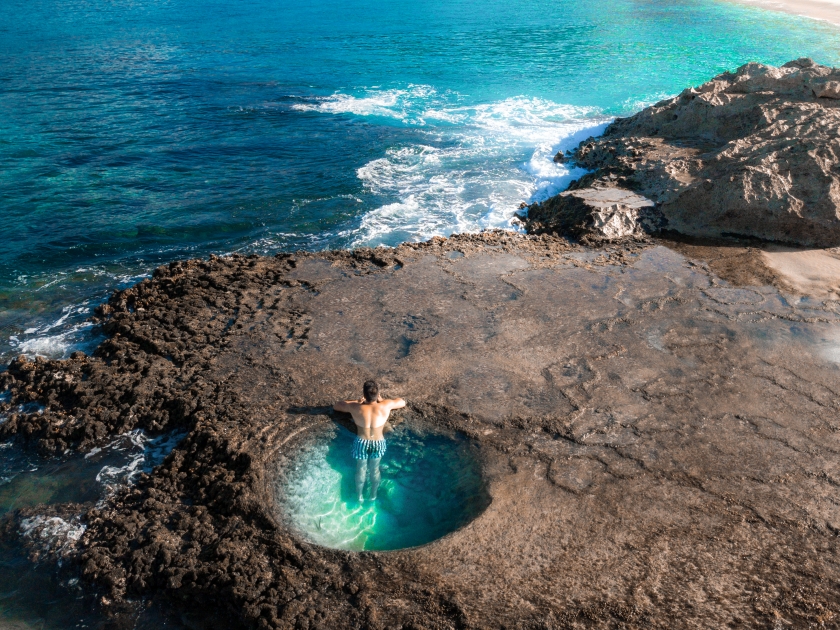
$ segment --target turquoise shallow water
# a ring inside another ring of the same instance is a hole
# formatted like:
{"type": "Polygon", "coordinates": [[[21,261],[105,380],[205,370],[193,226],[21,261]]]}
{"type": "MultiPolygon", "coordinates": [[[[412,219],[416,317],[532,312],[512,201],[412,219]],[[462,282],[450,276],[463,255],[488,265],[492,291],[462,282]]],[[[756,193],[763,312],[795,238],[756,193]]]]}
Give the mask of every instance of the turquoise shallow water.
{"type": "Polygon", "coordinates": [[[606,121],[750,60],[779,63],[804,55],[835,64],[840,50],[838,31],[814,21],[711,0],[615,0],[608,5],[597,0],[421,0],[409,3],[386,0],[249,1],[193,0],[5,0],[0,9],[0,361],[18,352],[62,356],[89,339],[90,331],[79,325],[110,289],[135,280],[157,264],[176,258],[240,250],[270,252],[282,249],[388,244],[458,231],[507,226],[519,202],[547,195],[563,187],[574,174],[550,161],[554,152],[601,128],[606,121]]]}
{"type": "Polygon", "coordinates": [[[477,447],[462,438],[399,427],[387,436],[387,450],[379,465],[381,480],[375,500],[372,499],[371,474],[365,472],[362,502],[358,500],[356,489],[356,462],[351,456],[351,448],[355,435],[336,425],[283,462],[283,473],[277,491],[281,519],[287,519],[308,540],[324,546],[355,551],[382,551],[418,546],[435,540],[457,529],[477,517],[491,503],[482,478],[477,447]]]}

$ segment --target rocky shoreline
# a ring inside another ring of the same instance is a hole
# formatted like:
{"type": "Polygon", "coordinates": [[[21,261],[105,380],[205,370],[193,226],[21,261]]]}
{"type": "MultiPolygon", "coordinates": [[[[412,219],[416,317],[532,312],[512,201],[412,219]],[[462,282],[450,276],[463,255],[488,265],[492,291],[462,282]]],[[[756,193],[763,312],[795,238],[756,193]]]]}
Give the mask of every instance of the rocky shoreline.
{"type": "MultiPolygon", "coordinates": [[[[833,295],[800,300],[749,242],[663,241],[641,232],[592,247],[549,233],[484,232],[386,249],[226,257],[170,263],[136,286],[117,292],[96,314],[106,339],[91,357],[79,352],[66,361],[16,359],[0,377],[11,398],[1,404],[0,440],[14,439],[47,455],[89,450],[114,435],[141,427],[151,433],[186,432],[164,463],[100,505],[45,506],[19,512],[3,525],[6,538],[16,538],[42,560],[60,552],[119,628],[140,600],[164,601],[194,628],[599,628],[840,627],[840,514],[836,499],[840,445],[837,349],[840,345],[840,301],[833,295]],[[342,420],[329,407],[371,377],[410,402],[399,421],[434,425],[467,437],[479,447],[491,505],[464,528],[422,547],[379,553],[338,551],[313,545],[289,528],[275,506],[277,469],[313,431],[342,420]],[[28,524],[73,523],[60,548],[45,549],[20,532],[25,519],[28,524]],[[41,406],[37,413],[19,410],[30,402],[41,406]]],[[[614,174],[607,165],[586,182],[614,174]]],[[[666,196],[656,202],[670,220],[666,196]]]]}
{"type": "Polygon", "coordinates": [[[568,156],[558,155],[557,160],[570,161],[592,172],[570,185],[570,191],[530,208],[523,220],[529,232],[558,231],[589,240],[614,240],[650,232],[675,232],[696,237],[745,237],[809,247],[838,247],[840,238],[840,71],[801,58],[778,68],[752,62],[648,108],[631,117],[615,120],[599,138],[589,138],[568,156]],[[621,200],[618,190],[635,201],[621,200]],[[611,198],[608,204],[600,200],[605,195],[611,198]]]}

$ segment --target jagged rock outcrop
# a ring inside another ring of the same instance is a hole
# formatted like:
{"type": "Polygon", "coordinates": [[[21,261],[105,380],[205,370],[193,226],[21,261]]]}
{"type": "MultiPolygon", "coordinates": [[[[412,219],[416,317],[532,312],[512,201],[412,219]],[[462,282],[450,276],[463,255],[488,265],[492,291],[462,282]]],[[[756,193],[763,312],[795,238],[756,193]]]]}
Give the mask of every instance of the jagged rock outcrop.
{"type": "Polygon", "coordinates": [[[521,217],[530,233],[556,232],[570,235],[586,243],[612,242],[627,239],[645,238],[646,233],[658,230],[662,224],[661,216],[652,201],[628,190],[610,186],[602,186],[566,191],[530,208],[527,216],[521,217]]]}
{"type": "Polygon", "coordinates": [[[819,65],[805,58],[777,67],[750,63],[648,108],[631,117],[616,120],[601,137],[584,140],[570,158],[580,166],[594,170],[571,187],[586,188],[594,184],[624,186],[654,201],[667,221],[666,229],[696,236],[744,236],[808,246],[831,247],[840,244],[840,70],[819,65]]]}

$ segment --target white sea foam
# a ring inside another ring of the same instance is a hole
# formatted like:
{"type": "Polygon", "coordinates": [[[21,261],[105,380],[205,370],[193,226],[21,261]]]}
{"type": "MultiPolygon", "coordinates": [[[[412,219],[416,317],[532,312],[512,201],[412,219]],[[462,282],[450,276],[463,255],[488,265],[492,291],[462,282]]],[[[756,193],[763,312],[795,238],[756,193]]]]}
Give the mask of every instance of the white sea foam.
{"type": "Polygon", "coordinates": [[[57,516],[38,515],[33,517],[22,519],[20,523],[20,531],[23,536],[30,539],[35,547],[42,553],[55,554],[59,560],[66,558],[74,553],[81,538],[86,530],[87,526],[79,521],[78,517],[71,518],[69,521],[57,516]]]}
{"type": "MultiPolygon", "coordinates": [[[[9,344],[15,354],[23,354],[31,358],[38,356],[50,358],[65,358],[78,349],[90,353],[102,339],[99,335],[92,334],[93,324],[87,321],[91,315],[95,306],[100,303],[101,298],[92,298],[83,302],[63,307],[58,319],[26,328],[23,332],[9,337],[9,344]]],[[[75,274],[87,274],[100,278],[105,277],[112,288],[121,288],[132,285],[144,278],[149,277],[147,273],[130,275],[122,274],[113,274],[99,268],[78,268],[75,274]]],[[[68,280],[68,273],[58,272],[54,279],[40,286],[36,291],[40,291],[57,282],[68,280]]],[[[32,279],[21,275],[17,280],[25,286],[32,279]]]]}
{"type": "Polygon", "coordinates": [[[182,431],[175,431],[151,438],[141,429],[135,429],[119,436],[104,447],[93,449],[85,455],[86,459],[94,457],[104,451],[126,451],[127,460],[120,466],[105,465],[96,476],[96,481],[103,485],[106,498],[120,487],[136,482],[141,473],[149,473],[157,466],[162,463],[167,456],[186,434],[182,431]]]}
{"type": "Polygon", "coordinates": [[[599,135],[610,120],[596,109],[555,103],[546,99],[519,97],[479,105],[465,105],[463,96],[451,93],[440,93],[428,86],[409,86],[405,89],[369,90],[361,94],[339,94],[296,105],[296,109],[326,113],[385,118],[416,128],[428,141],[390,147],[384,155],[357,169],[357,175],[368,191],[388,201],[365,214],[356,229],[348,235],[353,246],[386,244],[392,245],[405,240],[423,240],[432,236],[494,228],[512,229],[512,218],[522,202],[540,201],[562,190],[586,171],[553,162],[554,154],[571,148],[590,135],[599,135]]]}
{"type": "Polygon", "coordinates": [[[91,323],[77,320],[87,317],[90,313],[90,305],[84,304],[64,307],[59,318],[52,322],[36,327],[26,328],[23,339],[13,334],[9,339],[11,345],[17,353],[27,355],[28,357],[41,356],[52,358],[64,358],[77,349],[85,348],[93,341],[87,336],[92,327],[91,323]]]}
{"type": "Polygon", "coordinates": [[[291,108],[300,111],[314,111],[335,114],[350,114],[394,119],[403,122],[418,124],[424,124],[422,104],[430,101],[435,102],[440,98],[435,88],[424,85],[409,85],[405,89],[369,90],[360,95],[351,95],[339,93],[330,96],[318,98],[308,102],[294,104],[291,108]]]}
{"type": "Polygon", "coordinates": [[[392,244],[404,240],[419,240],[455,232],[472,232],[487,228],[512,228],[511,221],[520,204],[542,200],[564,189],[572,179],[579,177],[586,171],[555,163],[552,158],[559,151],[565,151],[590,135],[601,134],[606,123],[591,111],[559,106],[537,99],[509,99],[503,102],[470,108],[458,108],[445,112],[447,118],[462,123],[456,128],[429,131],[437,142],[392,148],[384,156],[359,168],[356,174],[371,192],[396,200],[367,213],[363,218],[354,239],[354,245],[392,244]]]}

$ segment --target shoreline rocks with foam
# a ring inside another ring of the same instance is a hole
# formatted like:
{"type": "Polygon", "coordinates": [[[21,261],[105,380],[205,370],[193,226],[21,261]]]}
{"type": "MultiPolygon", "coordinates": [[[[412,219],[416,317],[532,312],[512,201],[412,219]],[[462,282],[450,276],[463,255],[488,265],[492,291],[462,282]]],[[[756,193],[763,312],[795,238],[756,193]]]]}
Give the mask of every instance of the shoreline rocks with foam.
{"type": "MultiPolygon", "coordinates": [[[[665,221],[653,228],[698,237],[746,237],[811,247],[836,247],[840,242],[840,71],[801,58],[778,68],[749,62],[734,72],[723,73],[708,82],[611,124],[601,137],[584,140],[570,157],[577,165],[593,170],[569,188],[573,190],[610,187],[626,188],[653,201],[665,221]]],[[[537,224],[563,226],[567,219],[547,217],[553,213],[559,217],[569,212],[567,208],[546,202],[533,206],[525,225],[537,224]]]]}

